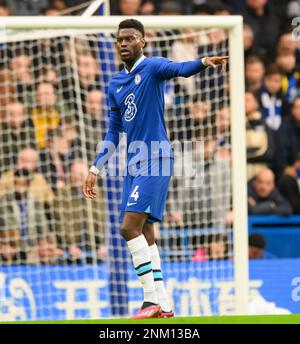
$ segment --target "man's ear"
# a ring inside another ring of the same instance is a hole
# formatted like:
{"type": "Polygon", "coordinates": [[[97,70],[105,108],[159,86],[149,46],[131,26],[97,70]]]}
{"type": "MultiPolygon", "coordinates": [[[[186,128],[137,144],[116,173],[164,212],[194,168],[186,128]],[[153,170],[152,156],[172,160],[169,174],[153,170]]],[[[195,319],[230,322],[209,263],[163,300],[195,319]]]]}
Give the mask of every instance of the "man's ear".
{"type": "Polygon", "coordinates": [[[142,48],[144,48],[146,44],[145,38],[141,38],[141,42],[142,48]]]}

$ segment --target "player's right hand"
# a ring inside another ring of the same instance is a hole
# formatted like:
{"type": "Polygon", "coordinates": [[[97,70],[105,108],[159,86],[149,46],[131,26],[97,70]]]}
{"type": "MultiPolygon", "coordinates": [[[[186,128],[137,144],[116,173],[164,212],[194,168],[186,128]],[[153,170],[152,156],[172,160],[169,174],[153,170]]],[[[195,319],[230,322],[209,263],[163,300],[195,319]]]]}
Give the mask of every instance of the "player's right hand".
{"type": "Polygon", "coordinates": [[[83,186],[83,193],[85,197],[89,199],[93,199],[97,197],[96,196],[95,188],[97,176],[91,172],[89,172],[89,173],[86,180],[84,185],[83,186]]]}

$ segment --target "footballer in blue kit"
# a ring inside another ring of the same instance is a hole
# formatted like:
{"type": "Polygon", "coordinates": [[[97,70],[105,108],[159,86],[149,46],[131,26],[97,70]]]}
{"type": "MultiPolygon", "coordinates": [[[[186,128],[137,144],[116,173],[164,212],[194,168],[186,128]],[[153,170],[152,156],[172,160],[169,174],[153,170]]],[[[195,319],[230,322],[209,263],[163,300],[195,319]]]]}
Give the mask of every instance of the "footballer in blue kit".
{"type": "Polygon", "coordinates": [[[126,156],[126,171],[123,184],[123,194],[120,209],[121,234],[127,242],[128,248],[132,256],[134,266],[144,291],[144,302],[134,318],[170,317],[174,316],[168,299],[162,274],[159,252],[155,242],[153,223],[162,219],[171,177],[173,173],[173,155],[164,120],[164,81],[179,76],[188,77],[200,72],[209,66],[215,67],[220,64],[224,71],[228,56],[205,57],[200,60],[184,62],[174,62],[162,57],[144,57],[143,50],[145,44],[143,24],[133,19],[126,19],[119,24],[117,36],[117,49],[124,64],[124,68],[116,75],[112,79],[109,85],[108,92],[110,111],[109,128],[101,147],[100,151],[93,162],[83,190],[86,197],[92,199],[96,197],[95,191],[96,177],[115,150],[120,141],[121,133],[125,132],[127,141],[126,156]]]}

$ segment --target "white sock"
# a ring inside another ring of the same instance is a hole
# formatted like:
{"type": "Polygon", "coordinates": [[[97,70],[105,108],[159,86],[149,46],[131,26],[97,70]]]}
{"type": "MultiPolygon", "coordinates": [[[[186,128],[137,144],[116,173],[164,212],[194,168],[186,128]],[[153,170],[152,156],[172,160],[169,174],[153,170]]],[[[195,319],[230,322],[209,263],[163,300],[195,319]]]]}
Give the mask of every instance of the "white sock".
{"type": "Polygon", "coordinates": [[[151,258],[153,269],[153,273],[156,290],[157,298],[158,298],[158,302],[161,306],[163,311],[167,312],[171,311],[171,307],[168,299],[166,290],[161,270],[161,264],[159,252],[158,248],[156,244],[155,244],[151,246],[150,245],[151,258]]]}
{"type": "Polygon", "coordinates": [[[144,294],[144,301],[153,303],[158,304],[158,300],[156,294],[156,287],[154,281],[152,267],[150,249],[144,235],[141,235],[131,240],[127,241],[128,248],[132,256],[134,266],[142,286],[144,294]]]}

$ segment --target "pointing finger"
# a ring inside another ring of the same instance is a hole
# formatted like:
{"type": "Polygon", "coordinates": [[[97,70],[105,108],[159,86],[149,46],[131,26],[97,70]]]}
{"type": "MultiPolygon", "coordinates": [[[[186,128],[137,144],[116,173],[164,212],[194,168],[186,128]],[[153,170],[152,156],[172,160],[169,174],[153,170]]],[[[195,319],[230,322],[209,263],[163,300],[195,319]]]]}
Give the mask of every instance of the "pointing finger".
{"type": "Polygon", "coordinates": [[[216,68],[216,64],[214,64],[211,60],[207,60],[205,61],[207,65],[211,67],[216,68]]]}
{"type": "Polygon", "coordinates": [[[226,70],[226,62],[224,61],[222,61],[221,66],[222,64],[221,71],[221,72],[225,72],[226,70]]]}

